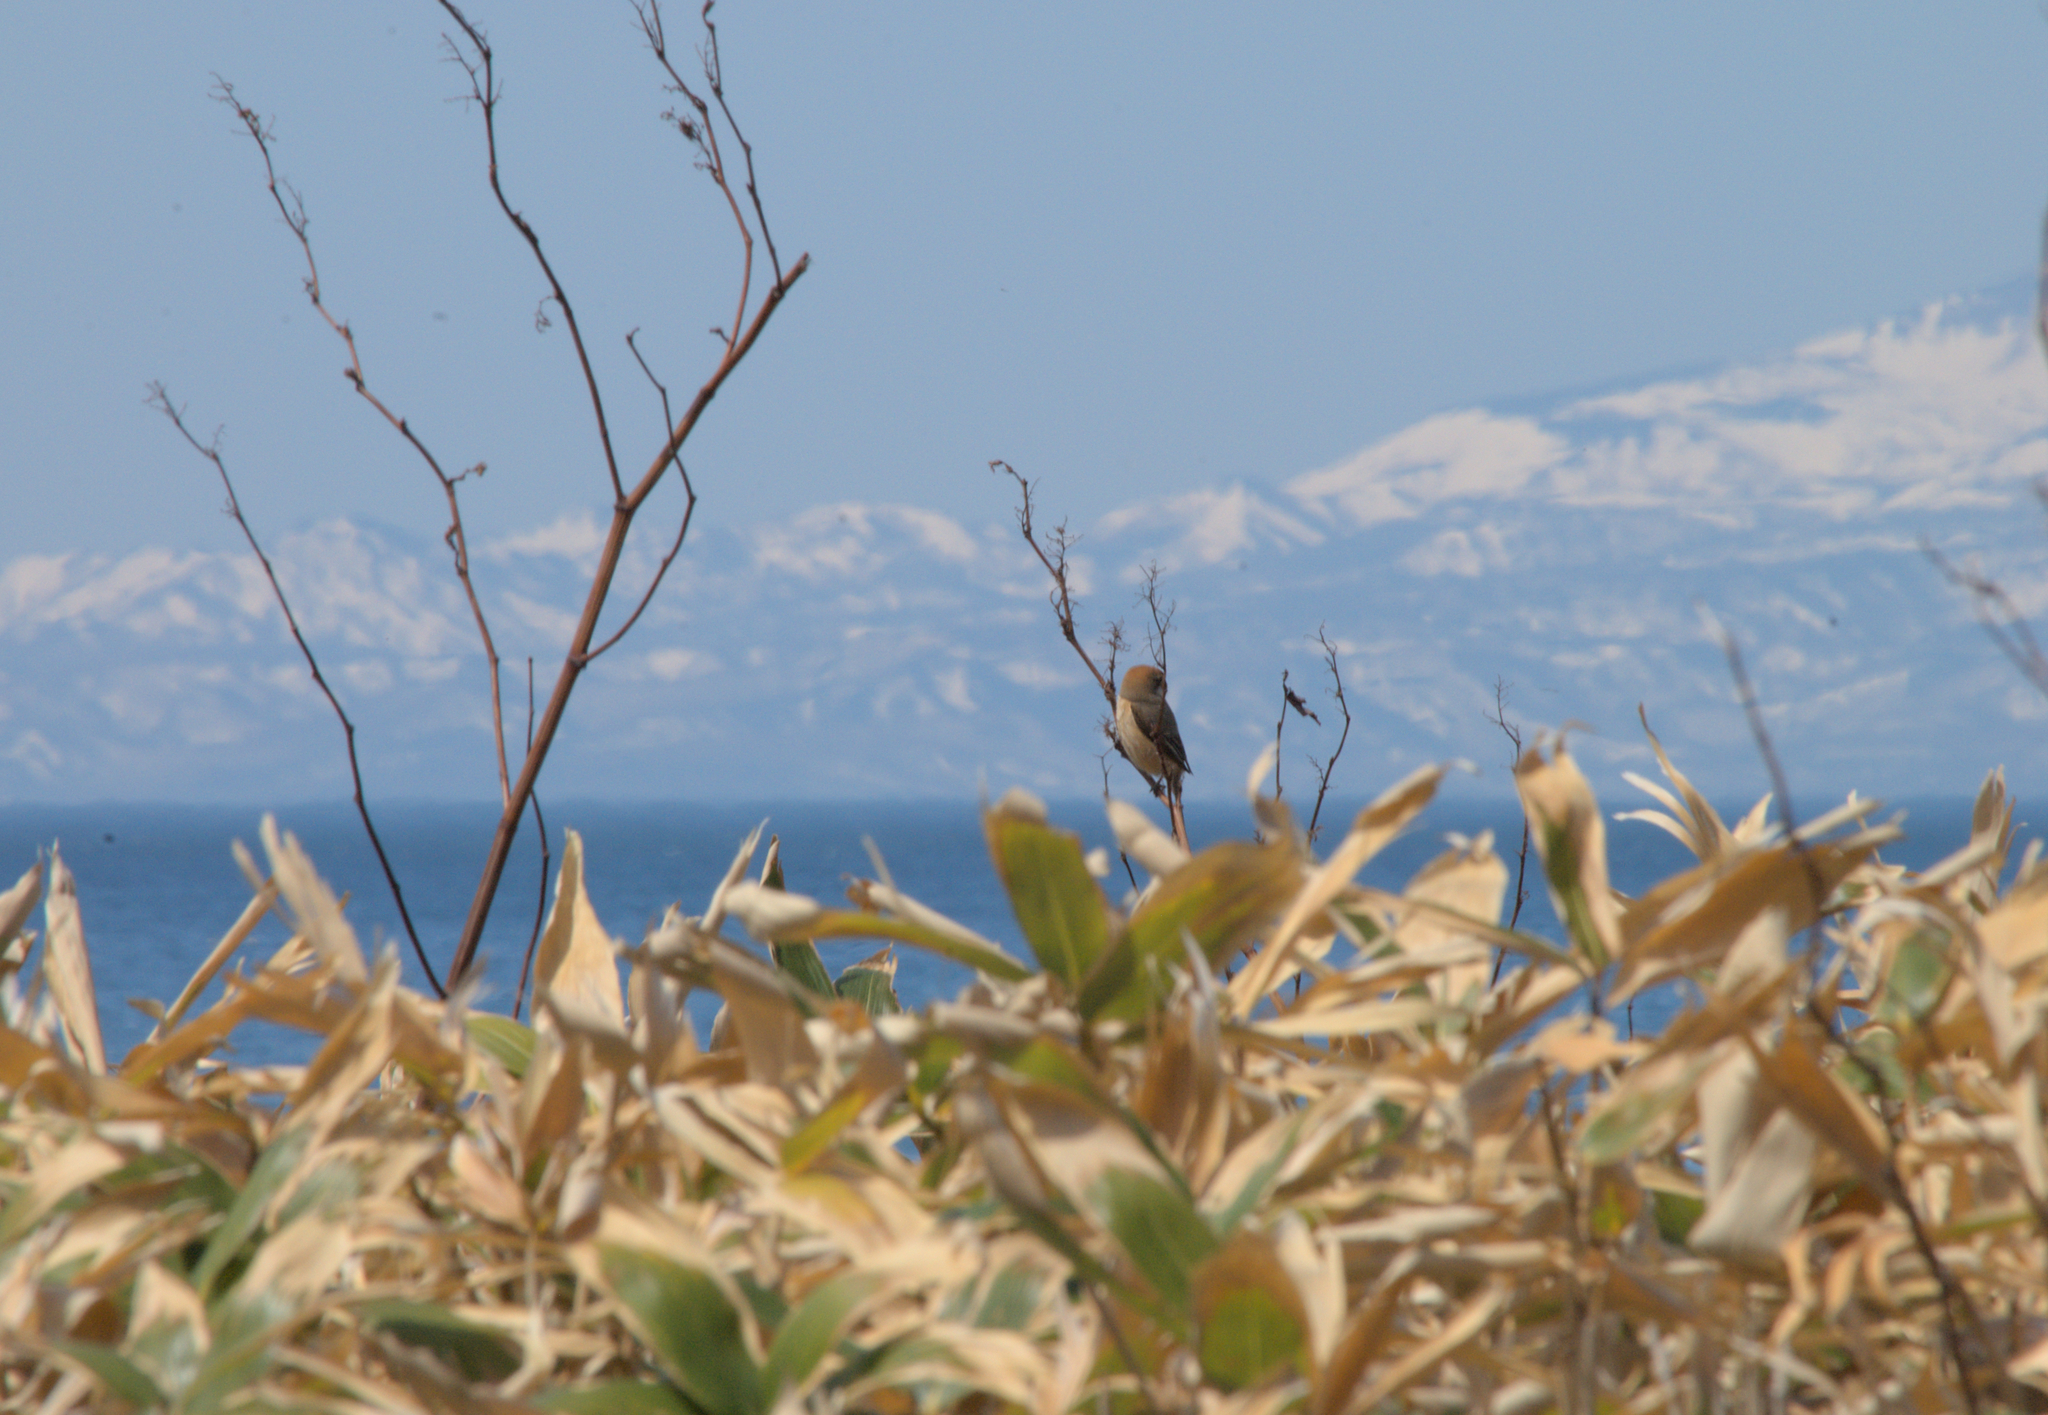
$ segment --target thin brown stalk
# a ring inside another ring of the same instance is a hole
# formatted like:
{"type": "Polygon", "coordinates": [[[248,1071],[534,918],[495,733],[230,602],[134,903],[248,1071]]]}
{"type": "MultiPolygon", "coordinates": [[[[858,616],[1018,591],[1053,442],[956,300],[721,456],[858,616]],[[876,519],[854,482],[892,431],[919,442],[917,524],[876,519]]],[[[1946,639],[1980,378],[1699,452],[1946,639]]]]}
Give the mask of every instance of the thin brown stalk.
{"type": "Polygon", "coordinates": [[[443,537],[452,555],[456,575],[463,588],[486,656],[490,685],[496,762],[503,802],[509,801],[509,775],[504,737],[499,656],[470,573],[468,548],[458,493],[460,483],[472,476],[481,477],[487,469],[482,461],[451,477],[409,424],[371,390],[350,325],[336,318],[325,302],[317,263],[308,234],[308,222],[301,194],[275,172],[270,133],[258,114],[238,99],[232,85],[216,76],[215,99],[232,108],[261,153],[268,191],[299,245],[308,270],[303,286],[316,311],[347,348],[349,362],[343,372],[356,392],[395,428],[427,465],[444,493],[451,521],[443,537]]]}
{"type": "Polygon", "coordinates": [[[1279,800],[1284,794],[1281,776],[1281,763],[1284,728],[1287,713],[1291,708],[1297,715],[1306,717],[1320,725],[1320,719],[1304,698],[1289,687],[1290,671],[1283,668],[1281,684],[1281,705],[1276,719],[1274,753],[1274,799],[1279,800]]]}
{"type": "Polygon", "coordinates": [[[1341,676],[1336,648],[1327,637],[1326,627],[1319,627],[1316,639],[1323,649],[1325,664],[1332,680],[1332,693],[1343,717],[1343,727],[1338,743],[1327,761],[1318,763],[1312,755],[1309,759],[1311,766],[1317,770],[1319,778],[1315,803],[1307,831],[1307,840],[1312,845],[1317,836],[1319,819],[1334,771],[1347,742],[1352,722],[1341,676]]]}
{"type": "MultiPolygon", "coordinates": [[[[754,237],[727,177],[716,125],[712,122],[707,104],[683,79],[670,60],[658,4],[650,2],[635,7],[643,33],[655,57],[670,78],[669,90],[682,96],[695,112],[695,118],[671,110],[662,116],[699,150],[699,165],[710,174],[729,205],[743,248],[743,266],[736,313],[729,332],[715,329],[730,349],[744,322],[751,291],[754,237]]],[[[715,27],[710,19],[711,3],[705,3],[700,15],[709,37],[699,57],[709,87],[725,110],[718,59],[715,27]]],[[[741,137],[741,146],[746,149],[750,195],[754,195],[751,150],[741,137]]],[[[781,278],[779,261],[775,261],[778,282],[781,278]]]]}
{"type": "MultiPolygon", "coordinates": [[[[1937,1252],[1898,1166],[1895,1134],[1887,1127],[1892,1152],[1887,1157],[1888,1196],[1907,1218],[1915,1246],[1936,1282],[1942,1298],[1942,1336],[1968,1411],[1975,1415],[1981,1406],[1966,1360],[1962,1328],[1967,1323],[1979,1351],[1991,1349],[1972,1301],[1937,1252]]],[[[1825,908],[1821,872],[1801,836],[1782,767],[1775,751],[1738,644],[1703,605],[1699,610],[1708,630],[1722,648],[1755,742],[1777,793],[1784,830],[1805,868],[1816,915],[1807,944],[1810,977],[1818,979],[1821,918],[1825,908]]]]}
{"type": "MultiPolygon", "coordinates": [[[[580,335],[575,344],[592,392],[615,494],[612,518],[575,632],[495,833],[450,970],[458,978],[472,965],[521,818],[579,678],[594,657],[592,643],[634,519],[727,379],[746,357],[787,294],[810,267],[806,253],[768,288],[743,328],[737,319],[714,369],[700,387],[639,479],[628,489],[620,482],[580,335]]],[[[476,32],[463,22],[464,31],[478,48],[480,59],[463,65],[472,75],[473,97],[485,102],[486,128],[496,96],[490,87],[489,55],[476,32]]],[[[491,184],[503,210],[540,260],[540,247],[531,227],[505,204],[498,184],[495,136],[490,134],[491,184]]],[[[721,165],[714,165],[710,173],[745,227],[721,165]]],[[[652,17],[651,43],[660,33],[659,7],[650,0],[642,13],[652,17]]],[[[751,278],[751,236],[743,283],[751,278]]],[[[543,258],[542,263],[552,286],[560,290],[543,258]]],[[[598,648],[599,652],[616,640],[616,635],[598,648]]]]}
{"type": "MultiPolygon", "coordinates": [[[[512,1015],[514,1019],[518,1019],[531,975],[538,939],[547,913],[547,893],[551,872],[551,852],[539,796],[536,790],[530,798],[541,850],[541,863],[535,915],[521,967],[512,1015]]],[[[527,745],[530,752],[534,719],[534,688],[533,659],[529,656],[526,661],[527,701],[527,745]]]]}
{"type": "MultiPolygon", "coordinates": [[[[1067,552],[1080,538],[1070,533],[1064,521],[1041,543],[1033,523],[1032,484],[1004,460],[992,459],[988,464],[991,471],[1010,476],[1020,488],[1016,516],[1022,536],[1047,570],[1054,586],[1048,595],[1063,635],[1096,680],[1105,700],[1113,710],[1116,696],[1111,676],[1105,676],[1078,637],[1067,573],[1067,552]]],[[[1110,675],[1114,675],[1116,651],[1121,647],[1120,627],[1110,648],[1110,675]]]]}
{"type": "Polygon", "coordinates": [[[615,495],[624,495],[602,397],[574,309],[544,250],[536,231],[520,212],[513,209],[501,186],[494,116],[500,95],[494,75],[494,55],[483,33],[468,20],[451,0],[439,1],[468,39],[477,56],[473,59],[451,38],[445,41],[451,60],[464,70],[471,83],[471,99],[481,108],[486,138],[489,186],[503,214],[525,240],[550,287],[548,300],[559,307],[571,337],[593,412],[603,455],[615,495]]]}
{"type": "MultiPolygon", "coordinates": [[[[1970,594],[1975,612],[1988,637],[2038,691],[2048,696],[2048,659],[2028,623],[2001,584],[1994,579],[1959,566],[1923,537],[1921,546],[1923,552],[1950,583],[1970,594]]],[[[2035,484],[2036,495],[2048,504],[2048,479],[2035,484]]]]}
{"type": "Polygon", "coordinates": [[[725,98],[716,27],[711,18],[712,2],[707,0],[702,10],[702,21],[707,32],[707,44],[703,59],[708,85],[719,106],[734,137],[741,147],[747,173],[746,188],[775,274],[779,281],[782,273],[778,256],[758,192],[751,145],[746,139],[725,98]]]}
{"type": "MultiPolygon", "coordinates": [[[[622,625],[602,643],[591,650],[588,657],[593,660],[613,646],[631,629],[650,602],[680,550],[690,527],[698,499],[686,467],[677,453],[671,459],[686,494],[686,504],[672,545],[664,556],[643,595],[622,625]]],[[[658,392],[662,406],[664,428],[673,426],[668,389],[653,373],[635,343],[638,328],[626,335],[626,343],[646,376],[658,392]]]]}
{"type": "Polygon", "coordinates": [[[1799,819],[1790,796],[1788,783],[1766,725],[1754,686],[1748,675],[1738,642],[1703,604],[1698,608],[1709,635],[1722,649],[1747,722],[1777,798],[1780,817],[1789,842],[1798,855],[1806,876],[1815,916],[1808,931],[1807,952],[1809,983],[1818,981],[1820,965],[1821,926],[1826,907],[1823,879],[1818,865],[1799,832],[1799,819]]]}
{"type": "MultiPolygon", "coordinates": [[[[1509,765],[1511,777],[1522,756],[1523,736],[1519,723],[1507,717],[1506,712],[1511,685],[1497,676],[1495,684],[1496,707],[1494,713],[1486,719],[1500,729],[1509,741],[1511,749],[1509,765]]],[[[1524,811],[1516,875],[1515,899],[1508,927],[1512,931],[1518,924],[1519,916],[1527,900],[1526,869],[1531,838],[1528,820],[1524,811]]],[[[1507,956],[1505,949],[1496,949],[1493,969],[1489,986],[1497,984],[1507,956]]]]}
{"type": "Polygon", "coordinates": [[[437,996],[446,997],[446,992],[421,945],[399,883],[368,809],[355,740],[355,727],[326,679],[298,622],[272,564],[243,512],[216,437],[203,444],[188,427],[181,407],[173,403],[163,383],[151,384],[148,403],[164,414],[183,438],[214,466],[225,488],[227,514],[235,521],[264,572],[290,632],[308,666],[313,681],[328,702],[342,728],[353,787],[352,798],[382,870],[416,958],[437,996]]]}
{"type": "MultiPolygon", "coordinates": [[[[1021,535],[1045,567],[1054,585],[1048,597],[1064,636],[1096,680],[1112,715],[1102,720],[1101,729],[1114,752],[1130,761],[1115,728],[1117,659],[1126,642],[1121,621],[1110,624],[1102,635],[1108,658],[1108,673],[1102,671],[1079,639],[1068,575],[1068,552],[1079,539],[1063,522],[1041,541],[1033,523],[1032,484],[1005,461],[993,458],[988,464],[991,471],[1010,476],[1020,488],[1016,515],[1021,535]]],[[[1149,564],[1142,568],[1147,582],[1139,597],[1149,608],[1153,625],[1146,633],[1156,664],[1166,670],[1166,641],[1175,606],[1158,602],[1158,566],[1149,564]]],[[[1154,779],[1140,770],[1149,790],[1168,810],[1174,839],[1186,850],[1189,846],[1178,782],[1154,779]]]]}

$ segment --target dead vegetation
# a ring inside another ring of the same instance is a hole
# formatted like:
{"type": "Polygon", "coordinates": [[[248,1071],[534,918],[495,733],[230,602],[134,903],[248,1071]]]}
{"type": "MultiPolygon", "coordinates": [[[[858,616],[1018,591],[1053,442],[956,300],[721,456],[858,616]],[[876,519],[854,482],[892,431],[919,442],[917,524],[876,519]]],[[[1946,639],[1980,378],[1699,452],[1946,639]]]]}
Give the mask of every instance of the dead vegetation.
{"type": "Polygon", "coordinates": [[[266,909],[285,911],[295,935],[273,959],[238,963],[212,1006],[190,987],[128,1057],[104,1057],[75,885],[55,853],[1,898],[0,1399],[9,1409],[133,1409],[875,1411],[1888,1411],[2039,1408],[2048,1389],[2048,1158],[2039,1093],[2048,1058],[2048,878],[2033,848],[2014,866],[2012,807],[1996,774],[1979,794],[1971,838],[1924,874],[1882,861],[1899,828],[1856,801],[1784,838],[1760,807],[1729,827],[1669,764],[1646,819],[1687,843],[1698,864],[1633,900],[1608,888],[1602,812],[1561,741],[1523,754],[1516,778],[1566,937],[1545,941],[1501,924],[1509,871],[1489,839],[1456,840],[1398,895],[1357,885],[1360,867],[1425,812],[1440,773],[1426,769],[1388,790],[1317,860],[1277,800],[1252,799],[1263,843],[1223,843],[1190,858],[1133,806],[1110,806],[1121,846],[1150,882],[1112,903],[1073,838],[1016,795],[986,812],[989,850],[1032,956],[1020,959],[876,881],[856,883],[844,908],[789,895],[749,839],[697,918],[674,911],[639,943],[618,943],[598,923],[571,835],[536,965],[536,1028],[401,989],[396,955],[366,959],[336,898],[291,838],[266,821],[250,911],[207,967],[217,971],[266,909]],[[895,1010],[890,949],[830,980],[806,941],[832,936],[936,951],[979,970],[965,993],[913,1016],[895,1010]],[[257,1018],[324,1038],[305,1067],[236,1065],[222,1045],[257,1018]],[[1602,1014],[1675,979],[1691,997],[1661,1036],[1625,1040],[1602,1014]],[[682,1004],[694,989],[717,993],[726,1015],[711,1039],[696,1036],[682,1004]]]}

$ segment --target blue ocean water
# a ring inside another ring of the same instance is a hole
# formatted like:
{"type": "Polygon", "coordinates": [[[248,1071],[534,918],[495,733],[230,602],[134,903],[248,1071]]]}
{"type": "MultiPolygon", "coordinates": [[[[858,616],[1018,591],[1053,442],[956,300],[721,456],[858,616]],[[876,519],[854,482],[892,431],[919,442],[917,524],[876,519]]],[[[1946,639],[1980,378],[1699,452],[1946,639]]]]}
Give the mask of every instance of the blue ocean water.
{"type": "MultiPolygon", "coordinates": [[[[671,902],[699,914],[747,832],[764,820],[780,840],[789,889],[833,902],[842,898],[847,879],[875,875],[865,841],[871,839],[899,889],[1028,958],[989,861],[975,802],[787,803],[765,806],[568,802],[547,808],[557,865],[564,827],[584,837],[589,892],[602,922],[615,937],[639,938],[671,902]]],[[[243,909],[250,893],[229,851],[239,838],[261,859],[257,808],[99,804],[82,806],[0,805],[0,889],[57,841],[75,876],[110,1058],[144,1040],[152,1024],[128,999],[172,999],[243,909]]],[[[463,923],[496,817],[489,806],[397,803],[376,810],[377,821],[423,944],[441,970],[463,923]]],[[[331,886],[352,895],[348,913],[367,948],[398,939],[409,985],[426,987],[352,805],[296,805],[276,811],[281,827],[296,833],[331,886]]],[[[522,833],[485,935],[483,1008],[508,1010],[540,897],[539,854],[530,825],[522,833]]],[[[1512,872],[1522,826],[1514,804],[1466,802],[1436,806],[1366,868],[1365,882],[1395,889],[1444,848],[1444,835],[1490,829],[1512,872]]],[[[1646,823],[1609,821],[1610,866],[1616,887],[1633,894],[1692,862],[1684,847],[1646,823]]],[[[1918,869],[1968,841],[1968,800],[1908,802],[1905,840],[1885,851],[1886,858],[1918,869]]],[[[913,1008],[957,992],[969,975],[945,960],[899,947],[898,993],[913,1008]]],[[[1242,805],[1196,803],[1187,812],[1195,846],[1251,833],[1242,805]]],[[[296,1061],[310,1056],[313,1039],[257,1027],[236,1037],[245,1061],[296,1061]]],[[[1054,821],[1079,832],[1088,846],[1114,847],[1099,802],[1054,803],[1054,821]]],[[[1554,939],[1560,936],[1532,850],[1521,927],[1554,939]]],[[[272,918],[243,947],[253,967],[284,941],[286,931],[272,918]]],[[[825,943],[820,948],[834,972],[872,950],[870,943],[825,943]]],[[[1668,997],[1639,1003],[1635,1025],[1654,1032],[1675,1003],[1668,997]]],[[[1325,809],[1325,846],[1339,836],[1359,802],[1325,809]]]]}

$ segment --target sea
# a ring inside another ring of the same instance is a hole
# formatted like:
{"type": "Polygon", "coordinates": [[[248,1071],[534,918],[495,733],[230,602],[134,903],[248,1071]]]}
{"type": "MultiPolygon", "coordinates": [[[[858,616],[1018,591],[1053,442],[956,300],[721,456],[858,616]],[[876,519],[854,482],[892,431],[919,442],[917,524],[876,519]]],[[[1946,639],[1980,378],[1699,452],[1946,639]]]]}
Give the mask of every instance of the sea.
{"type": "MultiPolygon", "coordinates": [[[[828,902],[841,901],[848,880],[888,874],[897,888],[1025,958],[1030,957],[990,862],[976,801],[949,802],[636,803],[571,801],[544,804],[557,868],[565,829],[582,835],[588,891],[602,924],[613,936],[636,941],[673,904],[700,914],[745,837],[758,826],[779,839],[788,888],[828,902]]],[[[0,890],[54,849],[74,875],[110,1060],[147,1038],[153,1023],[131,1000],[171,1001],[238,917],[252,893],[231,853],[238,839],[261,861],[260,807],[102,803],[85,805],[0,804],[0,890]]],[[[473,896],[497,813],[490,805],[395,801],[372,810],[424,949],[443,972],[473,896]]],[[[338,895],[366,948],[398,947],[408,985],[426,990],[390,894],[351,803],[285,805],[274,812],[282,828],[295,834],[338,895]]],[[[484,936],[481,1009],[511,1010],[521,965],[544,897],[540,854],[528,816],[484,936]]],[[[1435,806],[1364,869],[1363,882],[1397,890],[1454,835],[1490,832],[1510,868],[1510,907],[1523,826],[1514,802],[1468,800],[1435,806]]],[[[1693,862],[1683,846],[1652,824],[1609,820],[1610,874],[1617,889],[1635,894],[1693,862]]],[[[1905,838],[1882,852],[1889,861],[1923,869],[1968,843],[1969,799],[1903,802],[1905,838]]],[[[953,996],[971,980],[964,967],[899,945],[897,992],[910,1009],[953,996]]],[[[320,1040],[264,1025],[236,1032],[236,1058],[247,1065],[303,1062],[320,1040]]],[[[1186,810],[1194,846],[1251,836],[1251,821],[1243,804],[1195,801],[1186,810]]],[[[1114,842],[1099,801],[1052,802],[1052,819],[1114,855],[1114,842]]],[[[1553,939],[1561,937],[1532,848],[1519,927],[1553,939]]],[[[1642,1000],[1619,1024],[1653,1034],[1686,999],[1670,989],[1642,1000]]],[[[273,916],[243,946],[239,958],[253,969],[286,940],[286,929],[273,916]]],[[[1322,849],[1334,844],[1361,803],[1332,801],[1323,808],[1322,849]]],[[[833,972],[875,950],[875,943],[823,943],[820,949],[833,972]]],[[[691,1002],[698,1027],[708,1026],[717,1000],[700,996],[691,1002]]],[[[1107,887],[1120,896],[1122,866],[1107,887]]]]}

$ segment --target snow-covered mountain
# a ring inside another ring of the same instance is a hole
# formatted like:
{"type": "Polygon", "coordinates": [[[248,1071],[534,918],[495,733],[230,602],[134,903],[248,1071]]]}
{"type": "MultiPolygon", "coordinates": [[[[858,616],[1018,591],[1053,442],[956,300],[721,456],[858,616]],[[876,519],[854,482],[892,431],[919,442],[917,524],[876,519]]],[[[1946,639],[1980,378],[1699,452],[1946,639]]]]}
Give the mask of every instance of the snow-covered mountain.
{"type": "MultiPolygon", "coordinates": [[[[1336,722],[1311,636],[1322,626],[1337,646],[1355,724],[1339,781],[1354,796],[1429,758],[1504,759],[1494,685],[1526,726],[1588,723],[1577,750],[1606,772],[1647,761],[1634,713],[1642,702],[1670,749],[1708,788],[1747,798],[1763,784],[1721,655],[1700,628],[1709,607],[1741,640],[1795,789],[1817,800],[1853,787],[1881,796],[1964,792],[2002,763],[2022,796],[2048,788],[2048,704],[2001,658],[1922,551],[1923,541],[1996,576],[2025,613],[2048,609],[2048,529],[2032,485],[2048,472],[2048,380],[2019,285],[1814,341],[1781,357],[1553,399],[1443,413],[1320,469],[1127,507],[1088,527],[1073,559],[1084,627],[1122,617],[1136,638],[1138,566],[1154,561],[1177,608],[1169,650],[1172,690],[1202,794],[1233,794],[1274,727],[1283,668],[1326,724],[1288,723],[1289,751],[1329,752],[1336,722]]],[[[751,528],[702,522],[639,626],[584,678],[544,784],[557,795],[715,797],[958,795],[1019,782],[1053,795],[1099,791],[1099,695],[1055,627],[1044,572],[1016,534],[1008,482],[989,478],[986,512],[969,522],[910,505],[826,504],[751,528]]],[[[0,567],[0,797],[288,800],[345,789],[339,728],[311,685],[252,556],[161,548],[115,558],[80,553],[25,556],[0,567]]],[[[370,790],[393,796],[495,794],[483,655],[436,529],[329,521],[267,543],[322,664],[356,720],[370,790]]],[[[595,521],[573,516],[476,551],[476,576],[506,667],[507,734],[524,738],[527,654],[545,697],[601,536],[595,521]]],[[[665,546],[633,550],[608,616],[618,622],[665,546]]],[[[1027,468],[1040,478],[1040,525],[1059,519],[1059,469],[1027,468]]]]}

